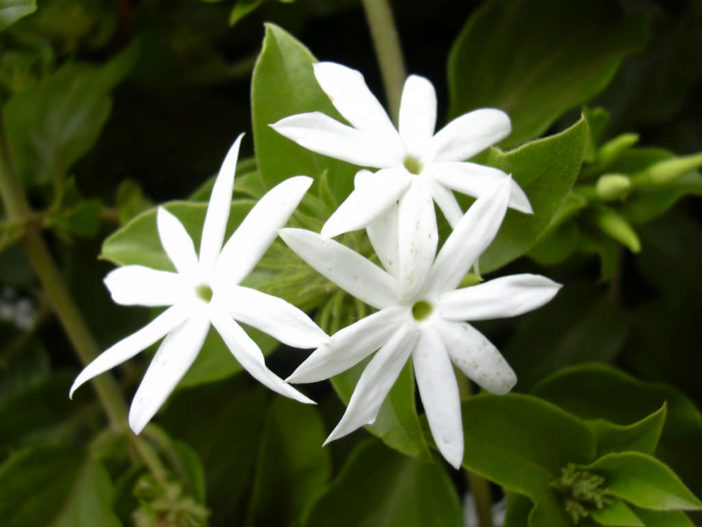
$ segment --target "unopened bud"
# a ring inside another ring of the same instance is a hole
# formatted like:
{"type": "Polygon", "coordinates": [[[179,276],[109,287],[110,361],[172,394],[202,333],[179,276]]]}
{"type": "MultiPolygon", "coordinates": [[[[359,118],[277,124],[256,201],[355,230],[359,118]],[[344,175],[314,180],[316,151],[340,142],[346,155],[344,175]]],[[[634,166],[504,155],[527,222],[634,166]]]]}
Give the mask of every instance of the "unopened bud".
{"type": "Polygon", "coordinates": [[[623,174],[605,174],[600,177],[596,184],[596,191],[599,198],[606,201],[611,201],[623,199],[627,196],[631,188],[631,181],[629,177],[623,174]]]}
{"type": "Polygon", "coordinates": [[[664,160],[654,164],[642,171],[632,176],[633,183],[637,186],[654,185],[662,185],[673,182],[685,174],[702,167],[702,152],[688,156],[678,157],[664,160]]]}
{"type": "Polygon", "coordinates": [[[641,248],[641,243],[635,231],[627,221],[614,210],[606,207],[596,209],[594,218],[596,225],[606,234],[629,249],[634,253],[640,252],[641,248]]]}
{"type": "Polygon", "coordinates": [[[630,148],[637,143],[639,138],[638,134],[632,133],[625,133],[614,138],[601,146],[597,154],[597,159],[600,165],[605,166],[611,163],[619,157],[622,153],[630,148]]]}

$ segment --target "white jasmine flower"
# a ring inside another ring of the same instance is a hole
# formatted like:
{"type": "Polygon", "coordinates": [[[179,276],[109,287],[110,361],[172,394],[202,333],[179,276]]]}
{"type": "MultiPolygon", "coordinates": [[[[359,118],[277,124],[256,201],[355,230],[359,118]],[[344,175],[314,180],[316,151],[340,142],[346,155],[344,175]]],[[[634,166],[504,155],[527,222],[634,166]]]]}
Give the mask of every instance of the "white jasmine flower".
{"type": "Polygon", "coordinates": [[[132,357],[165,336],[134,397],[129,414],[129,425],[138,434],[162,405],[198,355],[211,325],[217,330],[236,360],[255,378],[269,388],[283,395],[305,403],[314,403],[286,383],[266,367],[261,350],[236,321],[250,325],[289,345],[304,348],[316,347],[328,337],[305,313],[282,299],[239,285],[254,267],[275,237],[277,230],[285,224],[312,182],[311,178],[303,176],[293,177],[274,187],[257,203],[223,247],[223,241],[228,218],[241,136],[239,136],[225,157],[213,188],[203,228],[198,257],[192,241],[181,222],[164,208],[158,208],[157,224],[160,241],[177,272],[157,270],[138,265],[129,265],[113,270],[104,279],[114,301],[122,305],[170,306],[146,326],[109,348],[88,365],[77,377],[70,391],[71,396],[80,385],[132,357]]]}
{"type": "MultiPolygon", "coordinates": [[[[476,197],[492,192],[497,182],[508,177],[498,169],[464,161],[507,136],[511,130],[509,116],[498,109],[479,109],[457,117],[434,135],[437,107],[434,85],[424,77],[412,75],[407,78],[403,90],[399,114],[399,129],[395,128],[382,106],[368,88],[361,73],[337,63],[322,62],[313,65],[316,79],[335,107],[351,126],[344,124],[320,112],[303,113],[284,118],[271,126],[282,135],[313,151],[361,166],[381,169],[376,174],[362,172],[355,178],[355,189],[326,223],[321,232],[323,236],[330,237],[367,226],[421,181],[421,192],[433,198],[453,228],[464,214],[451,190],[476,197]]],[[[528,199],[517,183],[509,179],[511,187],[509,206],[523,212],[532,213],[528,199]]],[[[412,222],[412,217],[405,218],[401,209],[399,223],[412,222]]],[[[422,206],[433,206],[431,201],[422,200],[422,206]]],[[[411,216],[415,211],[407,210],[411,216]]]]}
{"type": "MultiPolygon", "coordinates": [[[[519,315],[543,305],[555,295],[560,285],[542,276],[523,274],[499,278],[466,288],[456,289],[469,269],[494,238],[506,211],[511,187],[509,180],[503,179],[492,194],[479,197],[459,222],[435,258],[435,251],[417,250],[413,276],[419,285],[410,297],[404,293],[392,263],[398,259],[398,245],[392,212],[386,213],[369,233],[371,241],[387,271],[335,241],[306,230],[285,228],[279,232],[286,243],[311,266],[340,287],[379,311],[337,332],[310,355],[287,380],[300,383],[314,382],[329,378],[347,369],[378,350],[361,375],[342,419],[326,441],[334,440],[374,421],[381,405],[407,360],[411,357],[419,391],[433,437],[442,455],[454,467],[460,466],[463,458],[463,437],[459,393],[452,364],[488,392],[506,394],[516,382],[516,375],[493,344],[466,322],[519,315]]],[[[427,234],[419,233],[417,244],[427,234]]]]}

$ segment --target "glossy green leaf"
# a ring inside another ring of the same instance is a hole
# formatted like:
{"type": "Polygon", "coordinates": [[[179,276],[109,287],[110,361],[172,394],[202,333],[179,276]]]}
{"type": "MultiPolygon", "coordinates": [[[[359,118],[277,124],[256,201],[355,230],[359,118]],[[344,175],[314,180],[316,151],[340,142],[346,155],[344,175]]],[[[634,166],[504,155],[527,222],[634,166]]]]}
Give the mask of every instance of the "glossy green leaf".
{"type": "Polygon", "coordinates": [[[636,515],[629,506],[622,501],[614,498],[611,503],[602,509],[590,511],[590,515],[598,524],[606,526],[623,527],[647,527],[636,515]]]}
{"type": "Polygon", "coordinates": [[[111,111],[111,93],[115,86],[126,77],[136,60],[139,49],[138,44],[133,44],[100,69],[76,63],[68,63],[30,88],[15,95],[5,105],[4,114],[7,137],[14,166],[19,178],[26,184],[35,183],[45,183],[53,179],[60,180],[65,177],[72,164],[88,152],[96,141],[111,111]]]}
{"type": "Polygon", "coordinates": [[[606,480],[606,486],[611,494],[640,507],[657,510],[702,510],[702,504],[675,474],[672,470],[652,456],[640,453],[630,452],[607,454],[588,466],[588,470],[603,476],[606,480]]]}
{"type": "Polygon", "coordinates": [[[514,492],[507,493],[507,508],[505,514],[503,527],[523,527],[528,526],[528,518],[530,513],[533,508],[533,502],[525,496],[514,492]]]}
{"type": "MultiPolygon", "coordinates": [[[[417,412],[415,402],[415,386],[413,372],[409,363],[403,369],[393,387],[381,407],[374,424],[366,427],[369,431],[384,441],[386,445],[407,455],[426,461],[431,458],[417,412]]],[[[369,358],[343,373],[332,378],[332,384],[342,400],[347,405],[355,386],[369,360],[369,358]]]]}
{"type": "Polygon", "coordinates": [[[593,459],[595,454],[595,438],[582,420],[538,398],[515,394],[500,396],[483,394],[470,398],[462,404],[465,442],[464,467],[484,476],[509,490],[529,497],[535,504],[530,516],[530,526],[535,527],[550,527],[571,525],[557,493],[550,484],[559,477],[561,469],[569,463],[577,463],[581,460],[593,459]]]}
{"type": "Polygon", "coordinates": [[[167,408],[158,416],[158,421],[173,437],[184,441],[196,451],[205,469],[207,504],[212,513],[210,520],[212,525],[244,525],[257,452],[262,439],[267,403],[271,395],[269,391],[243,374],[228,380],[177,392],[169,402],[167,408]]]}
{"type": "Polygon", "coordinates": [[[657,511],[648,509],[644,509],[632,506],[632,508],[636,514],[644,523],[645,527],[695,527],[694,524],[683,511],[657,511]]]}
{"type": "Polygon", "coordinates": [[[698,463],[702,458],[702,416],[693,403],[673,387],[660,383],[644,382],[610,366],[599,364],[584,364],[564,369],[545,379],[534,388],[534,393],[585,419],[605,419],[624,426],[658,410],[662,404],[667,403],[667,417],[655,455],[671,466],[691,488],[697,494],[702,493],[702,481],[698,463]]]}
{"type": "Polygon", "coordinates": [[[505,110],[512,118],[513,132],[504,142],[505,147],[519,145],[542,134],[564,112],[585,102],[606,87],[618,69],[622,59],[642,48],[647,38],[646,26],[641,18],[623,16],[615,4],[606,0],[574,0],[567,2],[556,0],[493,0],[486,3],[471,16],[452,48],[449,59],[450,116],[454,117],[479,107],[496,107],[505,110]]]}
{"type": "Polygon", "coordinates": [[[540,140],[532,142],[512,151],[504,153],[494,147],[479,157],[481,162],[498,168],[512,175],[528,196],[534,211],[533,216],[509,210],[497,236],[489,248],[480,258],[480,269],[485,273],[499,268],[525,253],[533,247],[563,203],[578,174],[588,140],[588,130],[586,121],[582,119],[562,133],[540,140]]]}
{"type": "Polygon", "coordinates": [[[36,0],[0,0],[0,31],[3,31],[18,20],[32,13],[37,10],[36,0]]]}
{"type": "Polygon", "coordinates": [[[619,425],[603,419],[595,419],[586,422],[588,426],[597,439],[598,456],[613,452],[634,451],[652,455],[658,444],[663,428],[667,412],[667,407],[665,403],[659,410],[641,420],[630,425],[619,425]]]}
{"type": "Polygon", "coordinates": [[[66,446],[45,446],[22,450],[14,454],[0,466],[0,514],[5,527],[35,527],[39,525],[55,527],[93,527],[97,525],[108,527],[118,527],[122,525],[112,509],[112,485],[107,472],[101,464],[86,457],[80,449],[66,446]]]}
{"type": "Polygon", "coordinates": [[[299,113],[317,111],[339,118],[327,96],[319,87],[313,74],[312,64],[317,61],[305,46],[278,26],[268,23],[262,50],[255,67],[252,82],[252,116],[257,164],[266,187],[270,188],[279,182],[289,177],[302,174],[318,179],[325,171],[329,171],[330,185],[337,199],[344,199],[353,187],[353,175],[357,169],[349,164],[314,153],[298,145],[274,131],[269,125],[285,117],[299,113]]]}
{"type": "Polygon", "coordinates": [[[259,448],[247,526],[291,525],[297,520],[303,511],[323,490],[331,473],[331,462],[328,448],[322,447],[326,434],[325,427],[316,407],[303,405],[280,396],[274,400],[269,408],[261,444],[259,448]]]}
{"type": "Polygon", "coordinates": [[[306,527],[326,527],[332,524],[336,527],[384,527],[388,526],[417,527],[460,527],[462,523],[462,512],[453,484],[441,463],[425,463],[400,455],[377,442],[364,442],[356,447],[339,475],[315,504],[302,525],[306,527]]]}

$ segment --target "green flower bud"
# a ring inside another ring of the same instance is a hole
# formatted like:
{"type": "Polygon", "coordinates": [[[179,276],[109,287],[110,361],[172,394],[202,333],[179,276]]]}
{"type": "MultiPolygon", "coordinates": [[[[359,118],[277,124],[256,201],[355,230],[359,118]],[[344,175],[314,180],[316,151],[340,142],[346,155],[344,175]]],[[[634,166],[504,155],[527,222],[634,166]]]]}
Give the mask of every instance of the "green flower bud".
{"type": "Polygon", "coordinates": [[[596,192],[599,198],[606,201],[611,201],[624,199],[628,194],[631,188],[631,180],[627,175],[621,174],[603,174],[598,180],[596,184],[596,192]]]}
{"type": "Polygon", "coordinates": [[[702,167],[702,152],[692,155],[668,159],[661,161],[650,166],[646,169],[632,176],[632,180],[635,186],[660,185],[664,185],[673,182],[685,174],[702,167]]]}
{"type": "Polygon", "coordinates": [[[638,134],[632,133],[625,133],[614,138],[601,146],[597,154],[597,161],[601,166],[605,166],[616,160],[622,153],[630,148],[637,143],[639,138],[638,134]]]}
{"type": "Polygon", "coordinates": [[[594,211],[594,222],[601,231],[626,247],[635,254],[641,251],[641,243],[635,231],[627,221],[619,214],[611,208],[601,207],[594,211]]]}

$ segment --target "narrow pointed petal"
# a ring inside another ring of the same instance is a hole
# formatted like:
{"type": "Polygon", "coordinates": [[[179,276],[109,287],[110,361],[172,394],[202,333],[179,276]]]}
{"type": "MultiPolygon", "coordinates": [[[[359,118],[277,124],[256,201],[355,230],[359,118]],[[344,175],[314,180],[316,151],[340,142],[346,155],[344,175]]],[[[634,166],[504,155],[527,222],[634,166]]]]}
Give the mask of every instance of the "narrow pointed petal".
{"type": "Polygon", "coordinates": [[[327,342],[323,344],[308,357],[286,380],[295,383],[306,383],[315,382],[330,378],[348,369],[381,347],[392,335],[396,330],[408,320],[407,310],[402,308],[389,308],[377,312],[356,322],[332,335],[327,342]]]}
{"type": "Polygon", "coordinates": [[[426,78],[415,75],[410,75],[405,82],[402,95],[399,113],[399,132],[408,152],[420,156],[424,154],[424,150],[428,147],[434,133],[437,110],[437,102],[435,90],[431,82],[426,78]]]}
{"type": "Polygon", "coordinates": [[[216,266],[213,287],[222,284],[237,284],[243,280],[255,266],[277,235],[277,230],[286,223],[313,182],[312,178],[305,176],[296,176],[283,181],[269,191],[258,201],[226,243],[220,255],[216,266]]]}
{"type": "Polygon", "coordinates": [[[402,163],[404,153],[400,144],[393,145],[365,130],[359,130],[343,124],[320,112],[312,112],[293,115],[285,118],[271,125],[277,132],[307,149],[327,156],[361,166],[380,168],[395,166],[402,163]]]}
{"type": "Polygon", "coordinates": [[[162,246],[179,274],[190,276],[196,276],[198,267],[198,262],[193,243],[189,235],[179,219],[162,207],[159,207],[157,214],[157,227],[162,246]]]}
{"type": "Polygon", "coordinates": [[[184,321],[188,315],[188,311],[179,306],[173,306],[162,313],[148,324],[136,332],[115,344],[103,352],[82,370],[75,380],[70,390],[69,397],[71,397],[77,388],[94,377],[109,370],[115,366],[131,358],[160,339],[170,331],[184,321]]]}
{"type": "Polygon", "coordinates": [[[161,344],[147,370],[133,399],[129,414],[129,425],[135,434],[139,434],[163,404],[190,367],[201,349],[209,329],[209,321],[202,313],[194,316],[171,331],[161,344]]]}
{"type": "Polygon", "coordinates": [[[436,181],[432,181],[432,196],[437,205],[444,215],[450,226],[454,228],[463,216],[463,212],[457,200],[451,191],[440,183],[436,181]]]}
{"type": "Polygon", "coordinates": [[[439,252],[429,275],[427,291],[434,294],[455,289],[476,260],[490,244],[497,233],[504,217],[509,197],[510,187],[509,179],[505,179],[497,185],[496,190],[493,194],[484,196],[475,201],[451,233],[439,252]]]}
{"type": "Polygon", "coordinates": [[[209,318],[234,357],[249,374],[268,388],[282,395],[306,404],[315,404],[313,401],[286,383],[266,366],[260,348],[228,314],[220,310],[213,309],[209,318]]]}
{"type": "Polygon", "coordinates": [[[221,166],[217,177],[213,186],[202,231],[199,258],[200,268],[204,275],[209,276],[213,271],[223,243],[227,223],[230,211],[235,174],[240,145],[244,134],[240,134],[230,148],[221,166]]]}
{"type": "Polygon", "coordinates": [[[363,75],[358,71],[333,62],[319,62],[313,66],[316,79],[321,88],[329,97],[333,105],[346,120],[354,127],[360,130],[368,131],[378,134],[387,141],[397,141],[397,132],[387,113],[378,100],[369,89],[366,84],[363,75]]]}
{"type": "Polygon", "coordinates": [[[254,289],[240,286],[234,286],[223,290],[223,294],[213,298],[213,303],[220,305],[236,320],[253,327],[290,346],[301,348],[316,348],[329,338],[327,334],[312,321],[307,314],[288,302],[280,298],[260,292],[254,289]]]}
{"type": "Polygon", "coordinates": [[[140,265],[128,265],[114,269],[104,277],[104,282],[110,293],[113,301],[118,304],[125,305],[138,305],[151,307],[173,305],[183,299],[185,292],[182,278],[176,273],[165,271],[156,270],[140,265]]]}
{"type": "Polygon", "coordinates": [[[438,241],[438,235],[432,195],[429,181],[421,179],[415,179],[412,185],[401,198],[399,204],[398,227],[398,245],[399,267],[398,280],[399,296],[402,300],[414,298],[424,287],[426,277],[434,260],[438,241]]]}
{"type": "Polygon", "coordinates": [[[465,323],[448,321],[437,318],[433,323],[443,342],[454,365],[458,368],[469,378],[488,392],[499,395],[507,393],[513,388],[517,381],[516,375],[499,351],[484,335],[470,325],[465,323]]]}
{"type": "Polygon", "coordinates": [[[382,404],[403,368],[415,345],[419,335],[418,330],[410,324],[405,324],[399,328],[375,355],[365,368],[355,388],[343,417],[325,441],[325,444],[342,437],[352,432],[362,426],[372,424],[375,420],[382,404]]]}
{"type": "Polygon", "coordinates": [[[396,277],[398,272],[398,206],[397,204],[393,204],[382,214],[366,226],[366,231],[370,242],[376,254],[384,267],[392,276],[396,277]]]}
{"type": "Polygon", "coordinates": [[[471,157],[508,136],[511,130],[510,120],[506,113],[496,109],[484,108],[470,112],[459,117],[450,122],[433,137],[431,147],[434,154],[434,159],[438,161],[461,161],[471,157]]]}
{"type": "Polygon", "coordinates": [[[279,233],[287,245],[309,265],[338,286],[364,302],[379,309],[397,304],[396,287],[396,281],[392,276],[362,256],[334,240],[323,238],[318,234],[308,230],[287,228],[281,229],[279,233]]]}
{"type": "Polygon", "coordinates": [[[421,328],[421,333],[412,355],[414,369],[420,396],[425,410],[431,432],[439,450],[443,456],[455,469],[459,469],[463,459],[464,445],[459,392],[457,383],[448,353],[438,333],[432,328],[426,325],[421,328]]]}
{"type": "Polygon", "coordinates": [[[409,185],[412,178],[402,170],[394,169],[384,169],[373,174],[365,170],[360,171],[355,178],[355,188],[347,198],[328,219],[321,231],[321,235],[326,238],[331,238],[343,233],[360,229],[365,227],[395,203],[409,185]]]}
{"type": "MultiPolygon", "coordinates": [[[[432,168],[435,179],[447,187],[462,193],[476,198],[495,191],[495,186],[503,178],[509,177],[505,172],[495,168],[467,162],[439,162],[433,164],[432,168]]],[[[531,214],[533,210],[527,196],[515,180],[511,180],[509,207],[524,213],[531,214]]]]}
{"type": "Polygon", "coordinates": [[[446,292],[440,295],[438,303],[439,312],[442,317],[449,320],[466,320],[471,321],[510,317],[520,315],[538,308],[550,301],[560,289],[561,285],[543,276],[531,274],[518,274],[495,279],[470,287],[446,292]]]}

